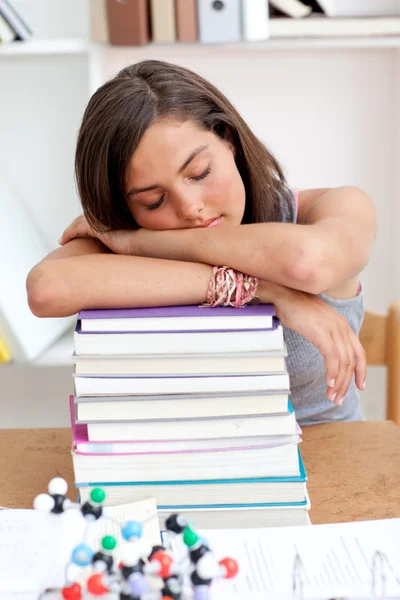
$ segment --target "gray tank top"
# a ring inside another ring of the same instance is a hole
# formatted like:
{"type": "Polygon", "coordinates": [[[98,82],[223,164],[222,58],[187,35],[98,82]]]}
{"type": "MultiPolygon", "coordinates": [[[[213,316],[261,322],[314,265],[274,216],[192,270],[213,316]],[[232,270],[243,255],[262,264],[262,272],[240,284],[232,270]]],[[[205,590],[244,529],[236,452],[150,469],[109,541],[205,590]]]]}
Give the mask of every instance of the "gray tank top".
{"type": "MultiPolygon", "coordinates": [[[[330,421],[347,421],[362,420],[363,417],[359,403],[359,394],[355,384],[354,375],[341,406],[336,406],[326,398],[326,372],[323,358],[319,350],[300,334],[284,326],[284,335],[288,350],[287,365],[290,380],[291,396],[291,401],[295,410],[296,418],[300,425],[305,425],[330,421]]],[[[322,300],[347,319],[353,331],[358,335],[364,317],[364,294],[362,286],[360,292],[356,297],[348,299],[335,299],[323,294],[318,295],[322,300]]],[[[295,198],[291,191],[288,202],[281,202],[281,221],[296,223],[297,219],[297,208],[295,198]]]]}

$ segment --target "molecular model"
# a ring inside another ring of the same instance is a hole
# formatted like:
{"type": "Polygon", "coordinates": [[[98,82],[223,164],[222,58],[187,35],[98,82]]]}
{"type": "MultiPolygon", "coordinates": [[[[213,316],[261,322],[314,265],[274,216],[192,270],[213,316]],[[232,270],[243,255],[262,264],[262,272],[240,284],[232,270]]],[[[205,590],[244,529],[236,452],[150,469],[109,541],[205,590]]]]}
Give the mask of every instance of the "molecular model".
{"type": "MultiPolygon", "coordinates": [[[[64,479],[57,477],[49,481],[48,494],[39,494],[34,501],[34,508],[56,514],[73,509],[79,510],[85,521],[86,528],[82,541],[72,551],[70,561],[66,566],[64,587],[59,590],[60,598],[67,600],[80,600],[103,596],[120,600],[209,600],[212,581],[223,578],[228,579],[234,577],[239,569],[236,561],[228,557],[218,561],[206,541],[200,538],[182,514],[171,514],[164,523],[170,540],[179,537],[186,551],[178,559],[173,553],[171,549],[165,545],[160,545],[149,548],[142,538],[143,524],[137,521],[130,520],[120,526],[123,543],[120,550],[121,561],[116,565],[113,555],[117,542],[113,536],[107,535],[101,539],[101,549],[93,549],[86,541],[91,524],[100,519],[114,519],[104,514],[102,505],[106,496],[102,488],[94,488],[90,494],[90,500],[82,504],[72,502],[66,496],[68,486],[64,479]]],[[[45,594],[40,597],[45,600],[45,594]]]]}

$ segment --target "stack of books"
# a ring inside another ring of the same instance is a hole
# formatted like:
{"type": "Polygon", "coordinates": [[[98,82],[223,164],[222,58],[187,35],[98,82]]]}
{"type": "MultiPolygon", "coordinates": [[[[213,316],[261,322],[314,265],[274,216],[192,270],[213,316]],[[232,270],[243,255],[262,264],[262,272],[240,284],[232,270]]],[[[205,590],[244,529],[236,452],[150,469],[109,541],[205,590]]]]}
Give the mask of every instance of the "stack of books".
{"type": "Polygon", "coordinates": [[[271,305],[256,305],[239,309],[227,307],[211,308],[191,306],[81,311],[74,336],[75,356],[74,382],[75,394],[70,399],[75,479],[82,502],[88,499],[92,488],[101,485],[106,489],[108,503],[113,505],[154,497],[161,517],[172,511],[183,512],[200,527],[218,527],[307,524],[309,503],[306,490],[306,476],[299,449],[300,433],[291,404],[283,331],[271,305]]]}

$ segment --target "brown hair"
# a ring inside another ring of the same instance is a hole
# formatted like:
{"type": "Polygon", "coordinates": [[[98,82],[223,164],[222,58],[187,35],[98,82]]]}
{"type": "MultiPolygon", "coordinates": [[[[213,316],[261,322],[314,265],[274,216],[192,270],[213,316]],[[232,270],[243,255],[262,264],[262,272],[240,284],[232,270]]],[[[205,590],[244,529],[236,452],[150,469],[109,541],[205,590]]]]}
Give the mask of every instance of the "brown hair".
{"type": "Polygon", "coordinates": [[[147,128],[156,120],[167,118],[175,118],[181,121],[191,120],[201,127],[231,141],[235,148],[235,160],[245,188],[246,202],[243,223],[267,222],[280,220],[280,202],[288,202],[289,193],[281,166],[255,135],[226,97],[210,83],[192,71],[176,65],[156,60],[146,60],[124,68],[113,78],[100,87],[92,96],[85,111],[78,137],[75,161],[75,175],[84,213],[89,223],[98,231],[137,228],[136,224],[126,205],[126,175],[131,158],[147,128]]]}

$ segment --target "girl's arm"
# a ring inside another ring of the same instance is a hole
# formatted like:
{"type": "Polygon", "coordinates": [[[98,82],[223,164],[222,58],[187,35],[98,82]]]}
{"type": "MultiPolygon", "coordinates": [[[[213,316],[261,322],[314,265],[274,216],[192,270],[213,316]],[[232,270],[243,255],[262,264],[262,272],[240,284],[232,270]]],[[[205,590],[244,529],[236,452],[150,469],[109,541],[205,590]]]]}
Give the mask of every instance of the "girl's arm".
{"type": "Polygon", "coordinates": [[[262,223],[232,227],[196,228],[167,231],[151,231],[143,229],[136,231],[112,232],[108,234],[98,234],[89,228],[84,217],[78,217],[63,234],[62,244],[76,236],[85,234],[98,236],[116,253],[216,265],[226,265],[243,272],[288,287],[315,294],[337,287],[360,273],[369,260],[372,244],[376,234],[376,214],[371,199],[363,192],[354,186],[334,189],[305,190],[299,193],[298,224],[276,223],[262,223]]]}
{"type": "MultiPolygon", "coordinates": [[[[98,240],[81,238],[73,240],[50,254],[30,271],[27,280],[28,303],[33,313],[40,317],[60,317],[75,314],[84,308],[115,308],[188,304],[202,304],[205,300],[212,270],[209,265],[112,254],[98,240]]],[[[365,378],[365,353],[346,320],[316,296],[287,288],[271,282],[260,281],[257,293],[263,303],[274,303],[277,315],[283,324],[303,335],[321,351],[325,361],[327,381],[327,397],[332,400],[335,393],[336,404],[343,397],[355,371],[357,385],[361,388],[365,378]]]]}
{"type": "Polygon", "coordinates": [[[32,312],[38,317],[61,317],[75,314],[84,308],[115,308],[185,304],[199,304],[205,301],[212,269],[209,265],[185,263],[163,260],[113,254],[95,238],[79,238],[72,241],[51,253],[31,270],[27,279],[28,302],[32,312]]]}

